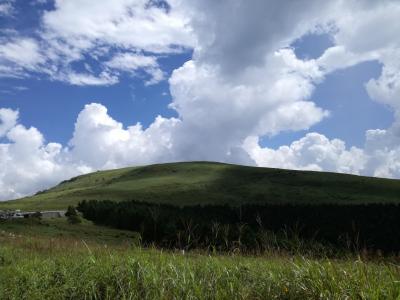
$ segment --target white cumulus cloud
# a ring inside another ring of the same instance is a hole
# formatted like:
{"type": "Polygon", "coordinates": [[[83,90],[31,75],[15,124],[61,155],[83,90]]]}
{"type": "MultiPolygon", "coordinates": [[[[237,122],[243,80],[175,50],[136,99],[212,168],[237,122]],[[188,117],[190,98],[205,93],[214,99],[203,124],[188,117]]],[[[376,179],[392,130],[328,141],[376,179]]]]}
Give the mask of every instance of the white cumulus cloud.
{"type": "Polygon", "coordinates": [[[41,133],[35,127],[27,128],[16,122],[18,112],[7,109],[0,110],[0,117],[3,123],[0,127],[1,133],[5,135],[7,141],[0,144],[0,200],[11,199],[31,194],[39,190],[46,188],[72,176],[97,170],[121,167],[132,165],[172,161],[176,159],[172,150],[172,134],[174,130],[181,122],[176,119],[166,119],[159,116],[146,130],[139,124],[123,128],[122,124],[111,118],[103,105],[93,103],[85,106],[79,115],[76,122],[73,136],[68,146],[63,146],[57,143],[47,143],[41,133]]]}
{"type": "Polygon", "coordinates": [[[9,199],[23,196],[47,187],[61,180],[66,177],[76,174],[76,170],[71,170],[70,164],[65,164],[59,161],[60,157],[61,145],[54,143],[45,144],[42,134],[35,128],[26,128],[21,125],[16,125],[8,131],[7,136],[9,142],[0,144],[0,199],[9,199]]]}
{"type": "Polygon", "coordinates": [[[259,146],[259,142],[257,137],[250,137],[245,141],[244,146],[259,166],[264,166],[291,169],[298,169],[320,171],[327,171],[358,174],[364,174],[364,168],[367,161],[367,158],[362,149],[354,147],[347,149],[344,142],[338,139],[330,140],[321,134],[315,133],[308,133],[306,136],[298,140],[287,146],[281,146],[277,149],[263,148],[259,146]]]}
{"type": "Polygon", "coordinates": [[[4,108],[0,108],[0,138],[4,136],[8,131],[16,125],[18,117],[18,111],[16,111],[9,109],[4,108]]]}

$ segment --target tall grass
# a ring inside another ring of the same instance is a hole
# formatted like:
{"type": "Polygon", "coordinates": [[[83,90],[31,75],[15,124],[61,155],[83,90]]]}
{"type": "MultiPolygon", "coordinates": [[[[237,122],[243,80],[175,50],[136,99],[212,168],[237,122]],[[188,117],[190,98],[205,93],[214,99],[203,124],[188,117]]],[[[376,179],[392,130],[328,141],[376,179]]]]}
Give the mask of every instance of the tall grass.
{"type": "Polygon", "coordinates": [[[293,256],[271,253],[256,257],[237,255],[208,255],[192,252],[164,252],[160,250],[136,248],[128,245],[110,246],[60,238],[31,238],[4,233],[0,235],[0,299],[400,299],[400,269],[394,258],[382,260],[364,261],[357,257],[351,257],[341,260],[317,259],[307,259],[298,255],[293,256]]]}

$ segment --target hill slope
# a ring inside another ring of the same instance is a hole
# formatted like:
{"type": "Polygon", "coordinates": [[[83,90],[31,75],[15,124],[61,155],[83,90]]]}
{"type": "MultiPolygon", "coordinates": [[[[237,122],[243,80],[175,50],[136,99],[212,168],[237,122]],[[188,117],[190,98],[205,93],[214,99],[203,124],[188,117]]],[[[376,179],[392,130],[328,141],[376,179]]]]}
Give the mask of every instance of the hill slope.
{"type": "Polygon", "coordinates": [[[395,180],[322,172],[298,171],[244,166],[207,162],[185,162],[183,163],[170,163],[103,171],[75,177],[37,195],[16,200],[0,203],[0,209],[11,208],[17,208],[33,210],[46,209],[64,209],[71,204],[76,204],[83,199],[112,200],[118,201],[132,200],[174,204],[179,206],[198,204],[225,204],[238,205],[242,203],[341,203],[345,204],[366,203],[400,203],[400,180],[395,180]]]}

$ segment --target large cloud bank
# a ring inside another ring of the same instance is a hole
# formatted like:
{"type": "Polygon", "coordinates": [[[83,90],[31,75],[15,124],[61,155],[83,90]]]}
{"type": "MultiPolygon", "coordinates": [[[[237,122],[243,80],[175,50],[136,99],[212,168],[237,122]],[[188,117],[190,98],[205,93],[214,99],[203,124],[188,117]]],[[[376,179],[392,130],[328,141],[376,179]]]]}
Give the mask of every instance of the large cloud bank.
{"type": "Polygon", "coordinates": [[[171,0],[167,6],[164,2],[149,6],[147,1],[121,0],[106,4],[89,1],[64,1],[58,0],[54,11],[46,12],[43,17],[42,37],[37,40],[22,38],[7,41],[0,46],[0,71],[15,76],[25,76],[31,72],[46,72],[55,78],[77,84],[111,84],[118,81],[119,72],[146,72],[148,85],[164,79],[164,75],[158,64],[157,54],[167,54],[188,47],[193,48],[193,58],[174,71],[169,79],[170,89],[173,100],[170,106],[177,111],[179,118],[164,118],[160,116],[146,129],[139,124],[126,127],[109,116],[105,107],[95,103],[87,105],[78,116],[70,143],[66,146],[46,142],[38,130],[18,124],[18,112],[5,109],[0,110],[0,136],[4,141],[0,146],[0,199],[7,199],[29,194],[70,176],[94,170],[137,164],[187,160],[212,160],[297,169],[324,170],[385,177],[400,177],[400,44],[399,31],[400,3],[396,1],[308,1],[244,1],[189,1],[171,0]],[[259,143],[260,137],[289,130],[294,131],[307,129],[329,116],[329,112],[318,107],[312,100],[314,88],[331,72],[371,60],[379,61],[383,67],[379,78],[370,80],[365,87],[371,99],[392,108],[395,119],[391,127],[384,129],[370,129],[365,134],[365,147],[348,147],[339,139],[330,140],[320,133],[308,133],[302,138],[278,149],[263,148],[259,143]],[[289,46],[297,39],[311,33],[326,33],[331,35],[334,42],[318,59],[299,59],[289,46]],[[88,51],[94,54],[104,67],[100,74],[77,73],[69,68],[68,63],[78,59],[88,51]],[[29,49],[23,57],[13,57],[13,49],[29,49]],[[113,58],[101,61],[104,51],[115,51],[113,58]]]}

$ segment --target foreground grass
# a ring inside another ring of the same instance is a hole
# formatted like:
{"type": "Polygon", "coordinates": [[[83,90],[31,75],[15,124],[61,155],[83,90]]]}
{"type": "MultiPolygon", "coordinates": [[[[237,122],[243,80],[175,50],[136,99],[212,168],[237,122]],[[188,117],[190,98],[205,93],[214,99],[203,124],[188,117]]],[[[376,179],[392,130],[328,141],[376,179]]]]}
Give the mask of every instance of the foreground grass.
{"type": "Polygon", "coordinates": [[[0,299],[400,299],[400,269],[393,259],[365,261],[355,257],[349,257],[343,260],[307,259],[297,256],[270,254],[258,257],[249,257],[238,255],[208,255],[199,253],[165,252],[159,250],[135,248],[128,243],[108,243],[103,238],[91,239],[86,236],[86,240],[64,236],[56,237],[46,234],[40,236],[40,230],[36,229],[38,234],[34,236],[23,235],[0,226],[0,299]]]}

